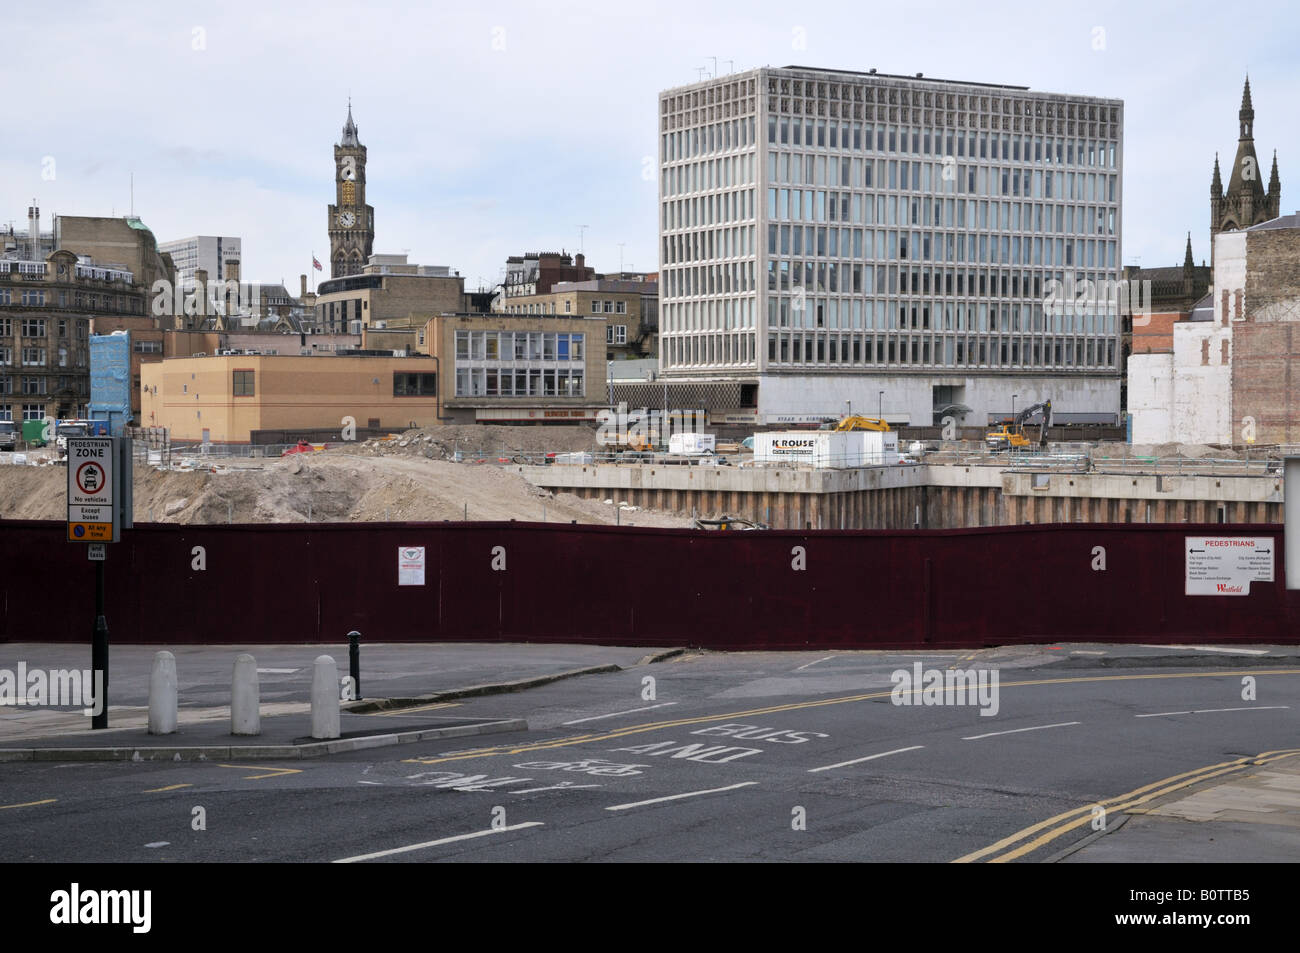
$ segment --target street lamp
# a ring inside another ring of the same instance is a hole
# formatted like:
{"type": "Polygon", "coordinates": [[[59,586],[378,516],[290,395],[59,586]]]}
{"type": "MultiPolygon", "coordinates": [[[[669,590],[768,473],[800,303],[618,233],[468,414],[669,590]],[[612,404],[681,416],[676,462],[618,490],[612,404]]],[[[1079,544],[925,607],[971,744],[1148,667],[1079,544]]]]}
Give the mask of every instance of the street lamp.
{"type": "Polygon", "coordinates": [[[1012,394],[1012,400],[1011,415],[1014,422],[1015,414],[1015,403],[1018,396],[1017,394],[1012,394]]]}
{"type": "Polygon", "coordinates": [[[878,391],[878,419],[883,421],[883,390],[878,391]]]}

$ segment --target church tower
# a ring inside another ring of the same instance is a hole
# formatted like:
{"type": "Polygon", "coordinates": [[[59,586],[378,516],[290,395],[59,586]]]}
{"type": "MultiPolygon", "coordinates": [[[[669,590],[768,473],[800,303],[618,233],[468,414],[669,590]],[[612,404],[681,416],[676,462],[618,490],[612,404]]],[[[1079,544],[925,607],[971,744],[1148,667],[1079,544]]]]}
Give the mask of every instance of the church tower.
{"type": "Polygon", "coordinates": [[[1248,77],[1245,82],[1239,117],[1239,141],[1226,192],[1223,188],[1218,159],[1216,155],[1211,188],[1211,248],[1213,257],[1213,237],[1222,231],[1244,229],[1280,216],[1280,183],[1275,152],[1267,193],[1262,182],[1262,172],[1255,150],[1253,134],[1254,113],[1248,77]]]}
{"type": "Polygon", "coordinates": [[[328,207],[328,233],[330,241],[331,278],[359,274],[373,252],[374,221],[372,207],[365,203],[365,187],[366,149],[359,141],[349,102],[347,118],[340,142],[333,147],[336,170],[336,202],[328,207]]]}

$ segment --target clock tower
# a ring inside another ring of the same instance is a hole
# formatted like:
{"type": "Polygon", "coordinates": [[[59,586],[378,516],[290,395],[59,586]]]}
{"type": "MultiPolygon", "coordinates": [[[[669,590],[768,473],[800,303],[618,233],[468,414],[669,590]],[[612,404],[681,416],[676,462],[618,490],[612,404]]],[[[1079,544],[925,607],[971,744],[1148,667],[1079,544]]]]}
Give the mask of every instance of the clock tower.
{"type": "Polygon", "coordinates": [[[330,242],[331,278],[359,274],[373,252],[374,221],[372,207],[365,203],[365,186],[366,148],[359,142],[356,125],[353,121],[349,99],[348,113],[340,142],[333,147],[336,172],[336,202],[328,207],[328,231],[330,242]]]}

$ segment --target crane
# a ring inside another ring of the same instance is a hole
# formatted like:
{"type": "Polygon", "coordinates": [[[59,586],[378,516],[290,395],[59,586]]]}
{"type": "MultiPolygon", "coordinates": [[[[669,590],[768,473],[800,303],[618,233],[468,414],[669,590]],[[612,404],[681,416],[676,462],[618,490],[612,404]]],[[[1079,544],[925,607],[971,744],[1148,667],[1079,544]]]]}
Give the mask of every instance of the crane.
{"type": "Polygon", "coordinates": [[[986,432],[986,444],[988,449],[994,451],[1017,449],[1028,449],[1032,444],[1024,433],[1024,424],[1037,412],[1042,411],[1043,417],[1037,444],[1040,449],[1046,445],[1047,431],[1052,422],[1051,399],[1042,402],[1032,405],[1017,413],[1014,418],[986,432]]]}

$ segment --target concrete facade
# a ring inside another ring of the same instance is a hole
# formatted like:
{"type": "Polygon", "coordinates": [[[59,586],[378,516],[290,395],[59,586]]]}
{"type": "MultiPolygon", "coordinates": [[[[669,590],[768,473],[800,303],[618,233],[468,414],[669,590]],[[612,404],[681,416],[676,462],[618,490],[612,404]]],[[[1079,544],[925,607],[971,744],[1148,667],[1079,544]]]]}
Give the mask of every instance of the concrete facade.
{"type": "Polygon", "coordinates": [[[185,290],[194,289],[198,270],[206,271],[210,279],[224,281],[229,277],[237,279],[238,270],[232,275],[227,275],[226,266],[227,261],[242,262],[242,241],[240,237],[230,236],[192,236],[187,238],[158,243],[159,251],[170,255],[176,268],[177,283],[185,290]]]}
{"type": "MultiPolygon", "coordinates": [[[[981,379],[966,404],[978,419],[1009,406],[1022,378],[1098,379],[1070,392],[1094,403],[1065,408],[1077,412],[1119,412],[1119,329],[1115,307],[1089,304],[1087,314],[1043,313],[1050,281],[1077,278],[1111,285],[1119,280],[1123,148],[1122,101],[1036,92],[1020,87],[793,67],[749,71],[665,91],[660,96],[661,367],[666,376],[691,380],[732,379],[757,384],[759,412],[789,412],[782,402],[824,373],[871,378],[896,375],[926,381],[938,375],[981,379]]],[[[927,422],[951,400],[939,390],[918,414],[927,422]]],[[[827,394],[817,413],[837,415],[846,396],[827,394]]]]}
{"type": "Polygon", "coordinates": [[[444,419],[456,423],[490,422],[559,423],[595,420],[596,414],[607,406],[606,363],[603,345],[606,323],[604,314],[575,317],[495,314],[448,314],[432,317],[417,336],[417,347],[437,358],[444,371],[440,385],[444,419]]]}
{"type": "Polygon", "coordinates": [[[532,483],[558,492],[705,517],[738,516],[769,524],[774,529],[942,529],[1045,523],[1142,523],[1197,522],[1276,523],[1282,520],[1282,488],[1280,475],[1149,474],[1006,471],[997,466],[935,465],[894,466],[847,469],[701,467],[645,464],[521,466],[513,468],[532,483]]]}
{"type": "Polygon", "coordinates": [[[984,410],[967,414],[960,426],[984,427],[989,418],[1011,416],[1013,405],[1017,410],[1051,399],[1055,413],[1104,408],[1111,413],[1118,413],[1119,380],[1107,377],[1091,378],[1030,375],[1002,378],[937,373],[923,377],[901,374],[773,375],[764,378],[759,390],[759,413],[763,422],[772,423],[787,415],[810,418],[827,414],[837,417],[850,412],[874,417],[878,415],[898,426],[930,426],[939,422],[935,420],[936,388],[948,388],[955,402],[984,410]]]}

